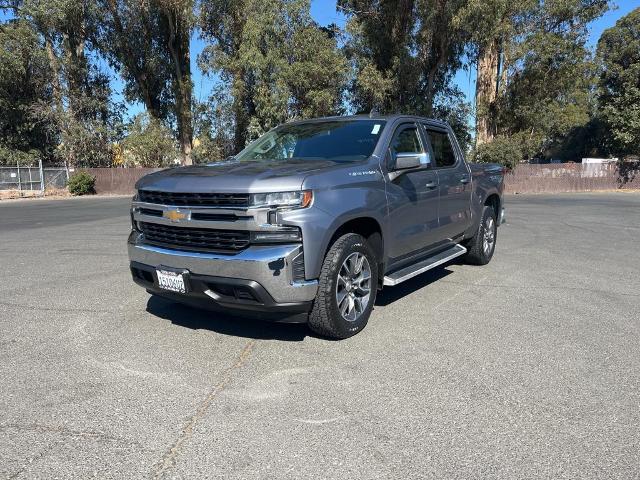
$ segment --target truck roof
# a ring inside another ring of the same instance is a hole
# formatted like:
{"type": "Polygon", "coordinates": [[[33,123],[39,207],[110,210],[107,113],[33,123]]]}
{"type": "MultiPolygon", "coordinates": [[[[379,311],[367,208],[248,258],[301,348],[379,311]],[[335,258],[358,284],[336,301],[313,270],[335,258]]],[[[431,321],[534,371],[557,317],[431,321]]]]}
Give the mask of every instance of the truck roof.
{"type": "Polygon", "coordinates": [[[329,121],[369,120],[390,121],[398,119],[404,119],[418,121],[427,121],[435,125],[439,125],[445,128],[448,126],[446,122],[431,118],[414,115],[398,114],[388,114],[384,115],[382,114],[375,113],[371,114],[364,114],[340,116],[331,116],[300,120],[294,120],[288,124],[311,123],[329,121]]]}

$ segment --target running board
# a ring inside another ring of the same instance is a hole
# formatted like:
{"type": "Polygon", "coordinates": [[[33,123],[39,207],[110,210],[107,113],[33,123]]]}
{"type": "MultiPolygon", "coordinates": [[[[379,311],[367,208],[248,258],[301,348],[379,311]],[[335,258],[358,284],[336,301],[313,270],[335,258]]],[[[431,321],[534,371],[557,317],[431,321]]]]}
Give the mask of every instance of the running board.
{"type": "Polygon", "coordinates": [[[418,262],[391,273],[385,276],[383,281],[383,285],[388,286],[393,286],[403,282],[440,265],[450,260],[466,253],[467,249],[461,245],[457,244],[437,254],[422,260],[418,262]]]}

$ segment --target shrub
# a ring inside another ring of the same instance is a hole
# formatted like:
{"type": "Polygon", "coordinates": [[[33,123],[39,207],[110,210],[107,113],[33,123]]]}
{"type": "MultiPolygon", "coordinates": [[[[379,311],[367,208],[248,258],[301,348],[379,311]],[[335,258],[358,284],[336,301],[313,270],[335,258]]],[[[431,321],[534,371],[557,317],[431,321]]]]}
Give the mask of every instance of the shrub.
{"type": "Polygon", "coordinates": [[[122,161],[125,166],[138,167],[167,167],[175,164],[178,157],[178,153],[171,130],[159,121],[146,114],[138,114],[128,127],[128,134],[121,143],[122,151],[122,161]]]}
{"type": "Polygon", "coordinates": [[[478,146],[474,152],[474,161],[481,163],[497,163],[509,168],[513,168],[522,160],[524,155],[520,140],[510,137],[498,136],[492,141],[478,146]]]}
{"type": "Polygon", "coordinates": [[[69,179],[68,184],[68,188],[69,192],[73,195],[80,195],[95,194],[95,184],[96,178],[88,173],[86,172],[79,172],[72,175],[69,179]]]}

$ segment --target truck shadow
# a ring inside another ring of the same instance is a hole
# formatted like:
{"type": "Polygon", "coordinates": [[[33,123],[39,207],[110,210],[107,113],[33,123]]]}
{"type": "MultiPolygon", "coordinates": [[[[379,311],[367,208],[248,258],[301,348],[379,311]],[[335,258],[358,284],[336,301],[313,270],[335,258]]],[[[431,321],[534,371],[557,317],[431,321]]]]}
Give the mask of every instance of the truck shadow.
{"type": "Polygon", "coordinates": [[[385,287],[382,291],[378,292],[376,299],[375,306],[386,306],[396,301],[401,300],[405,297],[453,273],[454,272],[446,268],[446,266],[456,262],[446,263],[444,267],[439,267],[428,271],[393,287],[385,287]]]}
{"type": "Polygon", "coordinates": [[[207,310],[201,309],[178,303],[156,296],[152,296],[148,300],[146,310],[154,316],[170,321],[174,325],[195,330],[203,329],[226,335],[256,339],[288,341],[292,342],[304,340],[305,337],[314,335],[305,324],[285,323],[280,323],[207,310]]]}
{"type": "MultiPolygon", "coordinates": [[[[160,297],[152,295],[147,302],[146,311],[155,316],[178,326],[195,330],[203,329],[225,335],[256,339],[295,342],[303,341],[307,337],[325,338],[316,336],[305,324],[297,323],[281,323],[260,319],[201,309],[182,304],[160,297]]],[[[453,273],[445,266],[457,263],[453,261],[442,267],[428,271],[394,287],[387,287],[377,294],[375,306],[386,306],[407,296],[453,273]]]]}

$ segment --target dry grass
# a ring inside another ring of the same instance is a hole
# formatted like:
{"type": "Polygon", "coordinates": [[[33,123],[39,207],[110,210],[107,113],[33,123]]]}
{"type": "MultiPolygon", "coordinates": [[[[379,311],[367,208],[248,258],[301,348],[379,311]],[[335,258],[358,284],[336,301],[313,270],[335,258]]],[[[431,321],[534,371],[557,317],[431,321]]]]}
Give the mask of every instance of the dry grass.
{"type": "MultiPolygon", "coordinates": [[[[40,191],[36,190],[0,190],[0,200],[23,198],[31,198],[40,197],[40,191]]],[[[45,197],[68,197],[70,196],[69,192],[65,189],[48,189],[45,193],[45,197]]]]}

